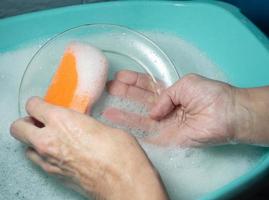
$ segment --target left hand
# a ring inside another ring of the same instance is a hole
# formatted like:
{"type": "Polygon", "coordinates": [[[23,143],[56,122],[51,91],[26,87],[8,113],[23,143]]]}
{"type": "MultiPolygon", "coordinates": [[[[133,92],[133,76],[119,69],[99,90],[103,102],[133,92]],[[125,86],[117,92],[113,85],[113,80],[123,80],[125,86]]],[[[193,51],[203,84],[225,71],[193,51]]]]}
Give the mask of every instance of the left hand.
{"type": "MultiPolygon", "coordinates": [[[[114,123],[136,128],[149,132],[159,133],[153,136],[145,137],[144,140],[148,142],[160,145],[177,145],[185,147],[193,147],[223,144],[236,140],[234,127],[239,127],[237,121],[242,118],[238,108],[237,104],[234,103],[236,98],[235,94],[236,88],[222,82],[211,80],[201,76],[193,74],[187,75],[183,77],[170,87],[166,89],[160,88],[158,85],[154,87],[153,81],[148,75],[130,71],[122,71],[117,73],[115,79],[108,84],[108,90],[110,94],[137,101],[145,105],[150,111],[149,117],[111,107],[106,109],[103,115],[108,119],[114,123]],[[161,94],[156,96],[156,89],[161,90],[161,94]]],[[[249,119],[246,114],[244,119],[249,119]]],[[[245,124],[248,120],[244,120],[245,124]]]]}

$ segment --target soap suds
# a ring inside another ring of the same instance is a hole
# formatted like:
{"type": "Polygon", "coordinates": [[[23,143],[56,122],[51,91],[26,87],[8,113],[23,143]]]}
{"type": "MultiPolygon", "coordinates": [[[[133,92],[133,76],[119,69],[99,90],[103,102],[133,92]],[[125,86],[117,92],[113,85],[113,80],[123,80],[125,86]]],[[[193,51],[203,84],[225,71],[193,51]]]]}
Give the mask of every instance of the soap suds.
{"type": "MultiPolygon", "coordinates": [[[[10,200],[17,199],[21,199],[58,200],[62,199],[69,200],[79,200],[84,198],[69,189],[67,189],[59,182],[45,173],[25,158],[24,151],[25,147],[9,135],[9,129],[10,123],[18,117],[18,105],[17,98],[20,81],[24,70],[31,57],[38,48],[40,44],[35,44],[10,52],[0,54],[0,89],[1,93],[0,110],[4,117],[0,118],[0,159],[0,199],[10,200]]],[[[197,149],[161,148],[148,144],[144,143],[141,138],[145,133],[138,130],[131,130],[127,128],[126,130],[137,136],[147,154],[159,171],[169,193],[171,199],[195,199],[224,185],[247,172],[250,169],[258,162],[263,154],[263,148],[237,145],[232,145],[220,147],[197,149]]],[[[195,72],[211,78],[222,80],[228,80],[209,59],[200,51],[186,42],[176,37],[172,36],[159,34],[145,33],[161,46],[161,47],[181,70],[180,74],[185,74],[189,72],[195,72]]],[[[132,102],[104,94],[102,98],[94,108],[93,112],[94,116],[105,123],[109,123],[101,115],[104,108],[112,105],[116,107],[145,115],[147,111],[144,107],[132,102]]],[[[111,71],[115,72],[116,70],[112,68],[111,71]]]]}

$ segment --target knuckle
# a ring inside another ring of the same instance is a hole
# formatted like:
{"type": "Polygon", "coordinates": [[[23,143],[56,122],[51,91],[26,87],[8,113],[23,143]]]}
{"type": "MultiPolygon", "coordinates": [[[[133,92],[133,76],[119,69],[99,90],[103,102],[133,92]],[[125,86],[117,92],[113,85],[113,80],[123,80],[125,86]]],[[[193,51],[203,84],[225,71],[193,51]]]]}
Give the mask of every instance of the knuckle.
{"type": "Polygon", "coordinates": [[[53,109],[49,109],[46,114],[49,121],[54,122],[62,119],[65,113],[63,109],[59,108],[51,108],[53,109]]]}
{"type": "Polygon", "coordinates": [[[46,151],[46,147],[41,145],[38,145],[36,148],[37,152],[42,156],[46,155],[47,154],[46,151]]]}
{"type": "Polygon", "coordinates": [[[171,97],[174,97],[177,90],[173,87],[172,87],[168,88],[168,89],[164,91],[164,95],[167,95],[171,97]]]}
{"type": "Polygon", "coordinates": [[[28,99],[26,103],[26,110],[32,110],[36,108],[38,99],[37,97],[32,97],[28,99]]]}
{"type": "Polygon", "coordinates": [[[50,109],[46,111],[46,115],[49,120],[54,120],[57,116],[56,117],[57,113],[57,112],[55,108],[51,108],[53,109],[50,109]]]}
{"type": "Polygon", "coordinates": [[[59,149],[55,142],[50,143],[48,146],[47,144],[46,150],[47,154],[51,156],[58,157],[59,153],[59,149]]]}
{"type": "Polygon", "coordinates": [[[196,74],[191,73],[189,74],[188,74],[184,76],[179,80],[178,81],[175,85],[171,87],[171,91],[172,90],[188,91],[190,87],[190,86],[197,85],[201,79],[202,78],[201,76],[196,74]]]}
{"type": "Polygon", "coordinates": [[[18,130],[18,127],[22,119],[17,119],[16,121],[12,122],[12,124],[10,126],[10,132],[12,136],[14,136],[18,130]]]}
{"type": "Polygon", "coordinates": [[[13,122],[12,123],[10,126],[10,131],[13,132],[15,131],[17,126],[18,120],[17,120],[13,122]]]}
{"type": "Polygon", "coordinates": [[[41,156],[43,156],[47,154],[47,147],[44,145],[38,145],[36,148],[38,152],[41,156]]]}
{"type": "Polygon", "coordinates": [[[178,88],[176,87],[171,86],[171,87],[166,90],[162,93],[161,98],[162,100],[167,99],[167,97],[173,101],[175,101],[177,96],[178,88]]]}
{"type": "Polygon", "coordinates": [[[38,152],[42,155],[57,155],[58,150],[57,146],[57,142],[55,138],[56,137],[47,137],[45,138],[40,138],[39,142],[37,142],[36,147],[38,152]]]}
{"type": "Polygon", "coordinates": [[[48,151],[48,144],[46,140],[47,139],[41,139],[41,138],[37,141],[39,142],[36,142],[35,146],[39,154],[43,156],[46,155],[47,155],[48,151]]]}
{"type": "Polygon", "coordinates": [[[46,163],[46,165],[45,163],[42,167],[43,170],[50,174],[57,174],[57,169],[56,171],[55,167],[51,166],[51,165],[46,163]]]}
{"type": "Polygon", "coordinates": [[[13,137],[15,133],[17,128],[17,121],[16,121],[12,123],[10,127],[10,132],[13,137]]]}
{"type": "Polygon", "coordinates": [[[193,81],[198,79],[199,77],[200,79],[200,76],[196,74],[192,73],[191,73],[189,74],[188,74],[182,77],[181,81],[184,82],[189,81],[193,81]]]}
{"type": "Polygon", "coordinates": [[[51,166],[50,168],[48,164],[43,164],[42,167],[43,170],[47,172],[50,172],[51,168],[51,166]]]}
{"type": "Polygon", "coordinates": [[[116,79],[122,78],[120,77],[123,77],[125,72],[123,71],[118,71],[118,73],[117,71],[115,75],[116,79]]]}
{"type": "Polygon", "coordinates": [[[129,85],[127,85],[125,90],[124,97],[128,98],[129,97],[130,97],[132,93],[133,87],[129,85]]]}

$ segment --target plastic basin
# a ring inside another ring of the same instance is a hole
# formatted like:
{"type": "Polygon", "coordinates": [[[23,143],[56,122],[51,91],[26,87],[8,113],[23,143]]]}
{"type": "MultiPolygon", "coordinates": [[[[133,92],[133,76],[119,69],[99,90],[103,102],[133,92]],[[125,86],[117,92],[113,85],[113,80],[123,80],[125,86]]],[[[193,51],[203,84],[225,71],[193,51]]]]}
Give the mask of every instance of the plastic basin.
{"type": "MultiPolygon", "coordinates": [[[[33,13],[4,19],[0,20],[0,52],[5,52],[16,48],[33,41],[50,37],[69,28],[83,24],[98,23],[108,23],[126,26],[136,30],[142,30],[159,31],[173,33],[196,46],[207,54],[210,59],[219,66],[226,75],[231,83],[237,86],[244,87],[251,87],[269,84],[269,46],[268,39],[249,21],[235,8],[227,4],[214,2],[207,2],[145,1],[124,1],[122,2],[112,2],[93,4],[74,6],[33,13]]],[[[242,176],[219,189],[200,198],[207,199],[226,198],[230,197],[255,183],[259,178],[263,176],[269,165],[269,155],[267,152],[260,160],[255,167],[242,176]]]]}

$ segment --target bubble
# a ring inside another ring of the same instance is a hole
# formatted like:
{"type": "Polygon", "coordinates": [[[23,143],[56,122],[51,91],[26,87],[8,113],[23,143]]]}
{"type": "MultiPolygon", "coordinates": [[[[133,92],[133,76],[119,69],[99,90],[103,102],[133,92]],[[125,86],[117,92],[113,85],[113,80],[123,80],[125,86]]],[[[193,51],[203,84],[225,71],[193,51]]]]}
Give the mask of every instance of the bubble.
{"type": "Polygon", "coordinates": [[[122,129],[137,137],[139,142],[153,163],[160,173],[171,199],[196,199],[206,193],[214,190],[226,184],[230,181],[243,174],[255,164],[262,154],[262,152],[260,148],[238,145],[200,149],[195,149],[191,148],[183,149],[175,147],[159,147],[143,142],[143,137],[154,134],[140,129],[113,124],[102,116],[101,112],[108,107],[112,106],[124,111],[133,112],[142,115],[147,116],[149,110],[144,106],[138,103],[125,99],[109,95],[105,92],[97,105],[93,109],[93,117],[105,124],[113,127],[122,129]]]}
{"type": "MultiPolygon", "coordinates": [[[[186,149],[163,147],[158,147],[144,142],[143,138],[145,135],[156,134],[137,129],[130,127],[122,127],[111,123],[102,116],[103,109],[112,105],[115,107],[147,116],[149,110],[144,106],[131,101],[116,97],[110,96],[105,92],[102,97],[93,110],[93,116],[104,123],[115,127],[122,128],[137,137],[139,142],[144,149],[150,159],[159,172],[166,187],[171,199],[195,199],[226,184],[245,173],[257,164],[263,154],[262,148],[236,145],[199,149],[186,149]]],[[[44,173],[37,167],[27,160],[24,153],[26,147],[11,137],[9,133],[9,126],[18,116],[17,103],[17,99],[19,84],[23,73],[27,64],[32,56],[39,47],[41,43],[37,43],[9,52],[0,54],[1,83],[0,88],[1,93],[0,110],[4,117],[0,117],[0,159],[0,199],[10,200],[17,199],[62,200],[80,200],[84,198],[69,189],[66,189],[60,182],[44,173]]],[[[208,59],[204,53],[180,38],[164,34],[151,33],[146,32],[147,35],[158,43],[161,47],[177,65],[181,67],[181,73],[196,72],[209,77],[223,80],[227,80],[221,71],[220,72],[213,62],[208,59]]]]}

